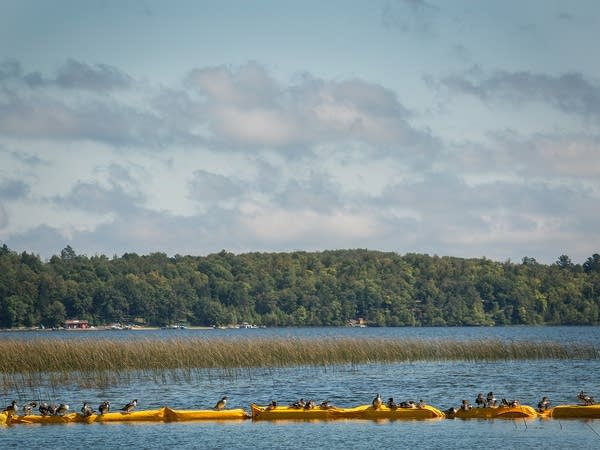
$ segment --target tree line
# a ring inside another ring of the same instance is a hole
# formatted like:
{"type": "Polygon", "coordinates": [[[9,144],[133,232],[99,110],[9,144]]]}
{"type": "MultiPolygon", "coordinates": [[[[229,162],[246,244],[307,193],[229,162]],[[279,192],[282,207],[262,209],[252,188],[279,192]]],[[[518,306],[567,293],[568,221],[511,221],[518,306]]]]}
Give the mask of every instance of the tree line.
{"type": "Polygon", "coordinates": [[[358,249],[315,252],[263,253],[234,254],[224,251],[204,256],[126,253],[119,257],[79,255],[69,246],[45,262],[36,254],[14,252],[4,245],[0,249],[0,327],[59,327],[68,319],[84,319],[95,325],[115,323],[135,323],[158,327],[179,322],[191,325],[224,325],[245,322],[269,326],[339,326],[362,317],[369,326],[466,326],[527,324],[546,325],[595,325],[600,323],[600,255],[594,254],[582,264],[574,264],[567,255],[561,255],[554,264],[539,264],[534,258],[524,257],[520,263],[494,261],[484,258],[439,257],[422,254],[401,254],[358,249]]]}

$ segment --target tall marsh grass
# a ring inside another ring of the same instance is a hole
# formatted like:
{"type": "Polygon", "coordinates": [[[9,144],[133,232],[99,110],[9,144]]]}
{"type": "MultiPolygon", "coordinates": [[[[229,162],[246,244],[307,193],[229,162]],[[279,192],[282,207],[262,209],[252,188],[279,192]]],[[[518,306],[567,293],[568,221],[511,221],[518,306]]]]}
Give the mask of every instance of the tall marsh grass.
{"type": "Polygon", "coordinates": [[[507,342],[496,340],[427,340],[334,338],[321,340],[307,339],[278,338],[225,340],[187,339],[108,340],[3,340],[0,344],[0,377],[3,385],[31,385],[43,378],[50,378],[52,385],[76,381],[102,384],[127,379],[131,372],[140,372],[164,382],[173,377],[191,378],[195,372],[211,369],[230,371],[247,368],[269,368],[303,366],[325,367],[338,365],[422,361],[480,361],[558,359],[596,359],[600,357],[600,351],[591,345],[525,341],[507,342]]]}

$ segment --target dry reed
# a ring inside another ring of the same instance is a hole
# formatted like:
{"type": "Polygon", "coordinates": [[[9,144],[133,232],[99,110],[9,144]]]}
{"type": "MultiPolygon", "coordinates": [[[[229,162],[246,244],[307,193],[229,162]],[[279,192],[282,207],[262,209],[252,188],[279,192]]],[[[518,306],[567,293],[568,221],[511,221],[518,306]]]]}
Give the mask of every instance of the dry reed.
{"type": "Polygon", "coordinates": [[[52,385],[72,381],[75,376],[80,379],[93,379],[96,384],[128,378],[128,372],[140,371],[166,382],[165,372],[171,373],[171,377],[191,379],[193,372],[208,369],[218,369],[233,371],[240,368],[310,366],[324,367],[345,364],[385,363],[419,361],[485,361],[551,359],[596,359],[600,357],[599,349],[587,344],[566,344],[555,342],[544,342],[484,340],[435,340],[367,339],[344,338],[319,340],[309,339],[275,338],[230,340],[224,339],[210,340],[191,338],[185,339],[109,340],[3,340],[0,346],[0,375],[4,384],[9,380],[30,384],[43,377],[50,377],[52,385]]]}

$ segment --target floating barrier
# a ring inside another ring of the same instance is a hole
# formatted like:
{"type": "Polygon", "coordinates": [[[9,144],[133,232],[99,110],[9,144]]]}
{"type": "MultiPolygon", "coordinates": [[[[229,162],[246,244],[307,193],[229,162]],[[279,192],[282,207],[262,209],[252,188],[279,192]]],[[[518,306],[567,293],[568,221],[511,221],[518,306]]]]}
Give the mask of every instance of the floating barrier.
{"type": "Polygon", "coordinates": [[[249,419],[250,415],[243,409],[213,410],[174,410],[167,407],[160,408],[162,409],[125,412],[110,412],[103,414],[93,414],[89,416],[84,416],[78,413],[72,413],[59,416],[23,415],[0,413],[0,424],[10,425],[15,424],[50,424],[73,423],[118,422],[167,422],[188,421],[209,420],[224,421],[249,419]]]}
{"type": "Polygon", "coordinates": [[[443,412],[433,406],[425,405],[421,407],[401,408],[390,408],[384,405],[376,408],[370,405],[361,405],[353,408],[347,408],[332,410],[333,418],[338,419],[342,418],[351,419],[366,419],[373,420],[382,419],[403,420],[426,419],[444,418],[445,416],[443,412]]]}
{"type": "Polygon", "coordinates": [[[536,418],[540,413],[530,406],[524,405],[519,406],[508,406],[488,407],[464,409],[460,409],[451,413],[446,413],[446,418],[475,419],[493,419],[500,418],[504,419],[527,418],[536,418]]]}
{"type": "Polygon", "coordinates": [[[567,418],[588,418],[593,419],[600,418],[600,404],[594,404],[592,405],[559,405],[544,412],[542,417],[547,417],[560,419],[567,418]]]}
{"type": "Polygon", "coordinates": [[[444,413],[432,406],[426,405],[421,408],[400,408],[392,409],[385,406],[376,409],[370,405],[362,405],[351,408],[340,408],[336,407],[322,408],[318,406],[310,409],[298,408],[287,406],[265,407],[252,404],[251,407],[253,420],[328,420],[351,419],[365,419],[369,420],[386,419],[426,419],[441,418],[445,417],[444,413]]]}
{"type": "Polygon", "coordinates": [[[586,405],[560,405],[541,412],[528,405],[488,407],[453,410],[445,413],[433,406],[425,405],[419,408],[389,408],[384,405],[376,409],[370,405],[361,405],[350,408],[330,407],[326,408],[316,407],[311,409],[297,408],[290,406],[278,406],[274,407],[260,406],[252,403],[250,415],[243,408],[219,410],[177,410],[166,407],[158,409],[127,412],[112,412],[87,416],[77,413],[71,413],[60,416],[22,415],[0,412],[0,426],[19,424],[54,424],[77,423],[128,422],[173,422],[196,421],[230,421],[251,419],[256,420],[303,420],[307,421],[352,419],[357,420],[418,420],[447,418],[472,419],[517,419],[521,418],[574,419],[600,419],[600,404],[586,405]]]}

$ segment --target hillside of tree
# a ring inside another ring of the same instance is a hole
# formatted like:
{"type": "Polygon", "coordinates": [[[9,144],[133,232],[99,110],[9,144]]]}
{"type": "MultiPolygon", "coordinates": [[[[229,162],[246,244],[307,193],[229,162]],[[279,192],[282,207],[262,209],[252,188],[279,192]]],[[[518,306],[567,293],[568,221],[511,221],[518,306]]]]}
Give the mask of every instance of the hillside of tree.
{"type": "Polygon", "coordinates": [[[221,325],[245,322],[269,326],[340,326],[360,317],[370,326],[433,326],[537,324],[560,325],[594,325],[600,323],[600,255],[595,254],[582,264],[574,264],[568,256],[562,254],[554,264],[544,265],[527,256],[519,263],[414,254],[400,254],[359,249],[316,252],[262,253],[233,254],[224,251],[206,256],[168,256],[162,252],[141,256],[130,252],[117,257],[79,255],[69,246],[47,261],[34,254],[14,252],[4,245],[0,249],[0,327],[60,327],[65,319],[87,319],[93,326],[118,322],[159,326],[181,322],[191,325],[221,325]]]}

